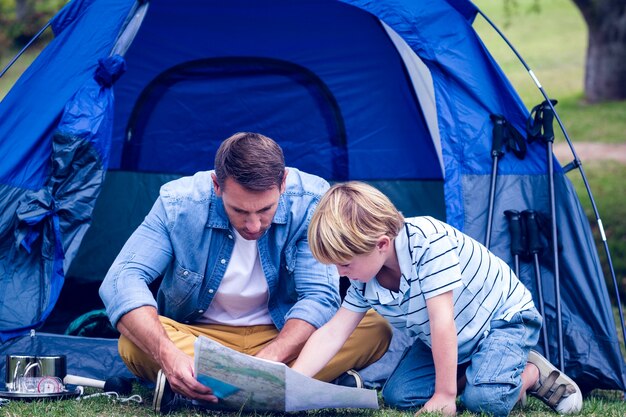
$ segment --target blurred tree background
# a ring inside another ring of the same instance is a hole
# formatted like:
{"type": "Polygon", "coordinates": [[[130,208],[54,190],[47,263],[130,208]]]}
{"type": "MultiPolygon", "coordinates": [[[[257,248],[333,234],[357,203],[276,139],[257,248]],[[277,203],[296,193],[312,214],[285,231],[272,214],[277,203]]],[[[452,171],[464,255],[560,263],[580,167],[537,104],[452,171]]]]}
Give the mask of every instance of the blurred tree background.
{"type": "MultiPolygon", "coordinates": [[[[0,0],[0,59],[8,55],[12,55],[15,50],[23,47],[50,19],[66,2],[66,0],[0,0]]],[[[53,36],[50,32],[43,34],[44,39],[53,36]]]]}

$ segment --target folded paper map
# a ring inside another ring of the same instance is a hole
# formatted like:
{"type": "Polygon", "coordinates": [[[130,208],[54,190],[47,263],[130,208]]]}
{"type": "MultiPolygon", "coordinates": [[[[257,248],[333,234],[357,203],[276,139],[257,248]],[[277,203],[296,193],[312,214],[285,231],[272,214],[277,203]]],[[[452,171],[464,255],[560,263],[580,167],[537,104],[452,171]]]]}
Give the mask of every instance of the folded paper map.
{"type": "Polygon", "coordinates": [[[327,408],[378,408],[377,395],[376,390],[343,387],[309,378],[291,369],[284,364],[265,360],[237,352],[201,335],[195,343],[195,371],[199,381],[212,388],[219,401],[218,406],[205,404],[208,408],[229,410],[264,411],[286,412],[327,408]]]}

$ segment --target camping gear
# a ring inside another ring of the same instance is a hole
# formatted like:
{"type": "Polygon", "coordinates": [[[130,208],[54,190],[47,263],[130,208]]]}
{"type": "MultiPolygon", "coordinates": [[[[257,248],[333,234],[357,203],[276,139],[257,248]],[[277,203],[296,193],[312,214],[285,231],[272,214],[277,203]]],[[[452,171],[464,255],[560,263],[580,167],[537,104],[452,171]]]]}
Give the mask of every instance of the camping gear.
{"type": "Polygon", "coordinates": [[[626,327],[620,294],[611,255],[603,225],[596,203],[585,172],[568,133],[564,125],[554,107],[547,93],[532,70],[513,45],[491,19],[485,15],[482,11],[476,10],[485,20],[498,34],[502,38],[524,67],[540,92],[545,99],[545,103],[549,106],[570,149],[573,159],[562,168],[564,173],[567,173],[574,169],[578,169],[588,197],[592,207],[597,226],[599,230],[605,254],[607,259],[608,269],[611,275],[611,281],[613,285],[614,294],[619,315],[622,338],[626,345],[626,327]]]}
{"type": "Polygon", "coordinates": [[[28,401],[40,399],[63,399],[75,397],[82,393],[78,388],[67,389],[63,381],[66,376],[66,357],[63,355],[41,356],[17,355],[6,355],[5,389],[0,390],[0,398],[5,399],[24,400],[28,401]]]}
{"type": "Polygon", "coordinates": [[[505,155],[501,148],[505,147],[508,150],[513,152],[518,159],[524,159],[526,152],[526,145],[523,138],[519,132],[507,122],[504,116],[493,114],[489,116],[493,123],[493,138],[491,151],[492,163],[491,178],[489,192],[489,197],[487,221],[487,227],[485,239],[485,245],[489,250],[491,241],[491,234],[498,170],[498,161],[505,155]]]}
{"type": "Polygon", "coordinates": [[[508,221],[510,236],[510,249],[514,259],[514,271],[516,276],[520,278],[520,257],[525,253],[525,233],[522,228],[522,219],[518,210],[506,210],[504,214],[508,221]]]}
{"type": "Polygon", "coordinates": [[[504,118],[500,115],[490,115],[494,125],[493,130],[493,138],[491,151],[492,163],[492,169],[490,185],[488,209],[487,226],[485,241],[485,245],[488,249],[490,246],[491,234],[493,215],[497,176],[498,161],[505,153],[502,151],[503,141],[504,118]]]}
{"type": "Polygon", "coordinates": [[[547,100],[532,109],[530,117],[528,119],[527,128],[529,135],[529,142],[536,140],[544,143],[546,147],[548,166],[548,179],[549,201],[551,225],[551,238],[554,269],[553,268],[555,286],[557,330],[558,362],[560,371],[564,372],[563,330],[562,325],[561,300],[560,291],[561,287],[560,282],[560,275],[556,211],[554,176],[554,162],[552,156],[554,137],[553,123],[554,117],[553,106],[557,104],[557,100],[550,100],[550,106],[547,100]]]}
{"type": "Polygon", "coordinates": [[[6,355],[6,372],[5,383],[8,391],[20,393],[30,393],[39,394],[58,393],[64,391],[63,379],[66,375],[66,359],[64,355],[54,356],[36,356],[14,355],[6,355]]]}
{"type": "Polygon", "coordinates": [[[132,391],[132,382],[130,379],[121,377],[113,377],[109,378],[105,381],[73,375],[66,375],[63,380],[64,384],[70,384],[91,387],[101,389],[105,392],[114,392],[121,395],[129,395],[132,391]]]}
{"type": "MultiPolygon", "coordinates": [[[[219,142],[237,131],[256,131],[273,138],[283,147],[287,163],[332,181],[351,179],[368,181],[385,192],[406,216],[434,215],[482,242],[485,234],[491,168],[492,114],[501,114],[516,132],[523,132],[529,113],[471,25],[480,12],[469,0],[378,1],[278,0],[189,1],[71,0],[50,23],[55,36],[0,103],[0,330],[3,354],[27,351],[40,355],[49,352],[80,356],[82,369],[67,371],[102,380],[127,371],[118,356],[116,339],[57,335],[77,316],[100,307],[96,289],[122,245],[150,209],[163,182],[210,167],[219,142]],[[31,328],[43,329],[32,342],[27,334],[31,328]],[[34,342],[36,350],[21,350],[34,342]]],[[[585,390],[597,388],[625,389],[624,367],[607,290],[590,228],[569,180],[557,163],[554,172],[558,231],[565,244],[560,255],[563,300],[562,307],[566,372],[585,390]]],[[[549,212],[546,169],[549,157],[542,143],[528,143],[525,159],[503,158],[499,161],[493,211],[499,214],[509,207],[528,207],[549,212]]],[[[494,216],[489,250],[512,264],[505,216],[494,216]]],[[[555,322],[555,293],[545,291],[546,323],[555,322]]],[[[544,281],[555,275],[546,263],[541,270],[544,281]]],[[[552,349],[555,337],[549,334],[552,349]]]]}
{"type": "MultiPolygon", "coordinates": [[[[536,290],[538,297],[538,304],[540,313],[544,318],[545,314],[543,296],[543,283],[541,277],[541,272],[539,260],[539,254],[543,247],[541,242],[538,221],[534,210],[524,210],[522,213],[522,218],[525,224],[525,228],[527,235],[527,247],[528,253],[532,256],[534,268],[534,272],[536,281],[536,290]]],[[[542,331],[544,350],[544,355],[550,362],[550,354],[548,344],[547,324],[545,322],[542,327],[542,331]]]]}
{"type": "Polygon", "coordinates": [[[78,395],[79,391],[67,389],[68,385],[92,387],[102,389],[106,392],[114,392],[124,395],[130,394],[132,390],[132,383],[130,379],[121,377],[112,377],[104,381],[83,377],[76,375],[67,374],[66,359],[65,355],[45,356],[13,355],[6,355],[6,373],[5,380],[6,392],[0,392],[0,397],[4,396],[8,398],[23,399],[52,398],[64,398],[71,396],[78,395]]]}

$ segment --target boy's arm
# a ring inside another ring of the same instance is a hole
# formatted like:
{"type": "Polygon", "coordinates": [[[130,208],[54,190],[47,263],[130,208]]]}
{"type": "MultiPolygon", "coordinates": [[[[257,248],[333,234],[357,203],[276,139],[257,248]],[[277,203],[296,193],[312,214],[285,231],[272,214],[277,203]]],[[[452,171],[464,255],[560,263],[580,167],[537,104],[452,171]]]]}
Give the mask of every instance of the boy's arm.
{"type": "Polygon", "coordinates": [[[341,307],[335,315],[323,326],[313,333],[306,343],[292,367],[295,370],[303,374],[311,377],[317,374],[334,356],[341,348],[364,316],[366,312],[360,313],[354,312],[343,307],[341,307]]]}
{"type": "Polygon", "coordinates": [[[453,296],[452,290],[426,300],[426,304],[430,323],[432,350],[435,369],[435,392],[433,396],[418,413],[430,411],[439,411],[446,415],[452,416],[456,414],[457,379],[458,351],[456,328],[454,321],[453,296]]]}

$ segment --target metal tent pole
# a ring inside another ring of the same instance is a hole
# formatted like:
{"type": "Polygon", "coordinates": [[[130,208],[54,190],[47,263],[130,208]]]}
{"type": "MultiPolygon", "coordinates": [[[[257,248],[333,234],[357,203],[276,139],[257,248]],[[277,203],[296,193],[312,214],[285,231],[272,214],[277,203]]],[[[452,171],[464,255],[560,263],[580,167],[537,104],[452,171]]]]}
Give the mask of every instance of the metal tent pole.
{"type": "Polygon", "coordinates": [[[36,33],[27,44],[19,51],[5,67],[0,73],[0,79],[17,60],[41,35],[51,24],[50,20],[44,27],[39,30],[37,34],[36,33]]]}

